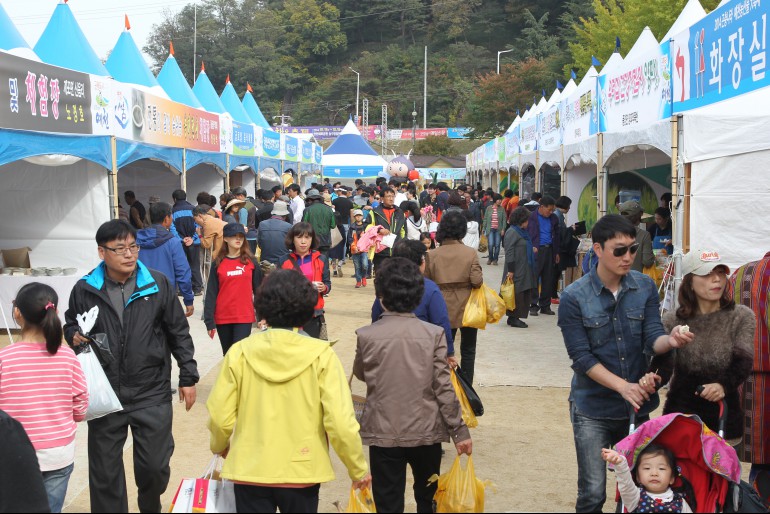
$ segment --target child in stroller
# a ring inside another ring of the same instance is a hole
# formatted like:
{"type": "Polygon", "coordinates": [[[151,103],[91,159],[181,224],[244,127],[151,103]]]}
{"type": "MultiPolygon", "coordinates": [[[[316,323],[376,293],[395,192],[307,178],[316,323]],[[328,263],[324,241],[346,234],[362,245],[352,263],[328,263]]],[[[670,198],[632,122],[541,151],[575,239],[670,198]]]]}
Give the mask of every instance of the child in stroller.
{"type": "Polygon", "coordinates": [[[678,470],[674,454],[665,447],[654,444],[649,444],[638,454],[636,469],[636,482],[632,476],[626,459],[616,451],[608,449],[602,449],[602,456],[605,461],[613,465],[617,476],[618,488],[625,509],[630,512],[672,512],[691,513],[696,506],[688,503],[686,498],[690,498],[694,502],[694,495],[688,481],[683,477],[679,477],[682,483],[681,491],[672,489],[677,480],[678,470]]]}

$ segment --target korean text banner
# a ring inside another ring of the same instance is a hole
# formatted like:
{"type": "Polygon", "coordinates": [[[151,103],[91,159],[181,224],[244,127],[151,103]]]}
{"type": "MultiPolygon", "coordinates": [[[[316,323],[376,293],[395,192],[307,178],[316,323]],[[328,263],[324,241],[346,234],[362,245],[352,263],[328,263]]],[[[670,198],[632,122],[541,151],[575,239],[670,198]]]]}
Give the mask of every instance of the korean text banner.
{"type": "Polygon", "coordinates": [[[558,149],[561,145],[563,132],[562,119],[561,103],[557,103],[540,115],[540,127],[539,134],[538,149],[549,151],[558,149]]]}
{"type": "Polygon", "coordinates": [[[254,126],[250,124],[239,123],[234,121],[232,134],[233,140],[233,155],[248,156],[255,156],[255,135],[254,126]]]}
{"type": "Polygon", "coordinates": [[[539,118],[533,114],[532,118],[521,122],[520,129],[520,150],[522,154],[531,153],[537,151],[537,142],[539,130],[538,124],[539,118]]]}
{"type": "Polygon", "coordinates": [[[675,36],[671,48],[671,55],[674,61],[673,71],[674,93],[674,112],[680,112],[707,105],[752,91],[770,85],[770,77],[767,73],[767,21],[770,4],[767,0],[735,0],[717,9],[685,31],[675,36]]]}
{"type": "Polygon", "coordinates": [[[598,129],[598,103],[596,95],[597,79],[597,73],[592,67],[590,73],[584,78],[571,95],[562,101],[563,111],[562,123],[563,127],[563,144],[568,145],[583,141],[596,134],[598,129]]]}
{"type": "Polygon", "coordinates": [[[665,42],[642,55],[632,62],[625,61],[619,68],[608,74],[599,76],[599,90],[600,132],[617,132],[648,127],[658,121],[671,116],[671,67],[669,51],[669,43],[665,42]]]}
{"type": "Polygon", "coordinates": [[[496,139],[497,153],[497,160],[504,163],[506,155],[506,149],[505,145],[506,143],[505,138],[501,136],[496,139]]]}
{"type": "Polygon", "coordinates": [[[307,164],[312,163],[313,159],[313,143],[309,141],[300,140],[301,146],[301,162],[307,164]]]}
{"type": "Polygon", "coordinates": [[[505,162],[512,163],[519,156],[519,147],[520,139],[519,134],[520,128],[518,124],[512,130],[503,136],[505,139],[505,162]]]}
{"type": "Polygon", "coordinates": [[[282,135],[282,138],[284,138],[284,159],[290,162],[298,162],[300,157],[300,152],[298,139],[287,135],[282,135]]]}
{"type": "Polygon", "coordinates": [[[90,76],[89,94],[92,98],[91,114],[93,135],[113,135],[124,139],[156,145],[216,152],[220,152],[220,124],[219,115],[196,109],[151,94],[104,77],[90,76]]]}
{"type": "Polygon", "coordinates": [[[263,130],[263,144],[264,156],[267,157],[280,159],[281,149],[281,141],[279,133],[269,130],[263,130]]]}
{"type": "Polygon", "coordinates": [[[91,134],[91,88],[89,75],[21,58],[0,51],[0,82],[2,90],[8,94],[0,104],[0,127],[14,129],[46,132],[80,134],[91,134]]]}
{"type": "Polygon", "coordinates": [[[467,134],[470,130],[469,128],[461,127],[448,127],[447,130],[447,136],[451,139],[465,139],[467,134]]]}
{"type": "Polygon", "coordinates": [[[320,145],[315,145],[314,143],[314,164],[318,165],[322,165],[323,149],[320,145]]]}
{"type": "Polygon", "coordinates": [[[484,144],[484,159],[485,163],[492,163],[497,160],[496,143],[496,138],[484,144]]]}

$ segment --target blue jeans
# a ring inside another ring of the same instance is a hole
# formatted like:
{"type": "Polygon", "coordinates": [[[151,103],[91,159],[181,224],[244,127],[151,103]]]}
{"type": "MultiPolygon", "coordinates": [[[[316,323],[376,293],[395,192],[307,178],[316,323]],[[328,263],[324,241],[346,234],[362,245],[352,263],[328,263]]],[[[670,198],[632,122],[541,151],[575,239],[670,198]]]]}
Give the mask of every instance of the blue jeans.
{"type": "Polygon", "coordinates": [[[500,233],[498,229],[490,229],[488,235],[489,260],[493,262],[498,261],[500,251],[501,243],[501,238],[500,233]]]}
{"type": "Polygon", "coordinates": [[[368,266],[368,254],[364,252],[352,255],[352,259],[354,264],[355,276],[356,281],[359,282],[367,276],[368,266]]]}
{"type": "Polygon", "coordinates": [[[44,486],[47,492],[50,509],[52,513],[57,513],[61,512],[67,491],[69,480],[74,468],[74,463],[68,466],[57,470],[42,472],[44,486]]]}
{"type": "MultiPolygon", "coordinates": [[[[606,464],[601,455],[602,448],[610,448],[629,434],[629,419],[596,419],[587,417],[577,412],[574,402],[570,402],[570,416],[572,425],[577,456],[578,472],[578,493],[576,505],[576,512],[602,512],[603,507],[606,500],[606,491],[607,471],[606,464]]],[[[636,422],[637,426],[648,420],[649,416],[637,417],[636,422]]]]}

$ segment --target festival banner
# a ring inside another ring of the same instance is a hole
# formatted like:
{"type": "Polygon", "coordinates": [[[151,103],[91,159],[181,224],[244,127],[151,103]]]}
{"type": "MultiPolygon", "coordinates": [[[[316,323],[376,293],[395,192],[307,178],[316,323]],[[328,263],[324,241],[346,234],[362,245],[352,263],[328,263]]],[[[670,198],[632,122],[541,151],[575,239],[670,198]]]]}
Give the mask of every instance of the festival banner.
{"type": "Polygon", "coordinates": [[[537,144],[539,129],[538,123],[539,117],[533,114],[531,118],[521,122],[520,127],[520,150],[522,154],[526,154],[535,152],[538,149],[537,144]]]}
{"type": "Polygon", "coordinates": [[[281,159],[281,135],[278,133],[271,130],[262,130],[263,140],[263,145],[264,157],[279,159],[281,159]]]}
{"type": "Polygon", "coordinates": [[[466,168],[417,168],[417,170],[424,179],[431,179],[434,174],[437,174],[437,181],[456,180],[461,180],[466,178],[466,168]]]}
{"type": "Polygon", "coordinates": [[[562,103],[558,102],[540,115],[539,124],[538,149],[545,151],[553,151],[561,147],[563,137],[562,114],[562,103]]]}
{"type": "Polygon", "coordinates": [[[232,154],[234,155],[247,156],[255,156],[255,136],[254,125],[237,122],[234,121],[232,134],[233,140],[233,147],[232,154]]]}
{"type": "Polygon", "coordinates": [[[504,135],[505,141],[505,162],[512,163],[517,159],[519,153],[520,139],[520,126],[518,125],[509,132],[504,135]]]}
{"type": "Polygon", "coordinates": [[[297,138],[290,136],[282,134],[281,136],[283,145],[283,159],[290,162],[299,162],[300,158],[300,153],[299,142],[297,138]]]}
{"type": "Polygon", "coordinates": [[[46,132],[78,134],[92,134],[91,88],[89,75],[21,58],[4,52],[0,52],[0,82],[8,95],[0,107],[0,127],[12,129],[46,132]]]}
{"type": "Polygon", "coordinates": [[[314,153],[313,143],[309,141],[301,140],[301,162],[305,164],[311,164],[313,161],[313,151],[314,153]]]}
{"type": "Polygon", "coordinates": [[[627,61],[607,75],[600,75],[598,80],[599,112],[599,131],[604,132],[617,132],[648,127],[658,121],[671,116],[671,67],[668,41],[644,54],[632,63],[627,61]]]}
{"type": "Polygon", "coordinates": [[[562,100],[563,114],[562,120],[563,130],[563,144],[567,145],[577,143],[585,140],[596,134],[598,129],[598,103],[596,93],[598,72],[592,67],[570,96],[562,100]]]}
{"type": "Polygon", "coordinates": [[[234,121],[230,116],[219,116],[220,124],[219,122],[220,132],[220,143],[219,152],[226,154],[233,154],[234,148],[234,140],[233,136],[234,126],[234,121]]]}
{"type": "Polygon", "coordinates": [[[263,149],[263,128],[255,125],[252,126],[254,133],[254,154],[256,157],[260,157],[264,156],[263,149]]]}
{"type": "Polygon", "coordinates": [[[674,61],[673,72],[674,111],[678,113],[728,99],[770,85],[770,76],[767,72],[767,26],[770,2],[758,0],[737,0],[719,7],[687,30],[675,36],[671,46],[671,55],[674,61]]]}
{"type": "Polygon", "coordinates": [[[280,133],[288,134],[292,135],[297,134],[311,134],[318,140],[325,140],[336,139],[340,134],[344,126],[335,126],[283,126],[281,127],[276,127],[276,131],[280,133]]]}
{"type": "Polygon", "coordinates": [[[92,104],[90,109],[92,117],[92,133],[96,135],[113,135],[120,138],[129,140],[133,139],[132,106],[133,88],[129,85],[115,81],[106,77],[91,75],[90,79],[92,104]]]}
{"type": "Polygon", "coordinates": [[[506,161],[506,148],[505,144],[506,144],[505,138],[503,136],[496,138],[497,154],[497,161],[502,163],[506,161]]]}
{"type": "Polygon", "coordinates": [[[484,160],[485,164],[489,165],[491,163],[496,162],[497,158],[496,145],[496,138],[484,144],[484,160]]]}
{"type": "Polygon", "coordinates": [[[451,139],[466,139],[468,133],[471,129],[464,127],[451,127],[447,129],[447,136],[451,139]]]}
{"type": "Polygon", "coordinates": [[[314,144],[314,164],[319,165],[319,167],[322,163],[323,152],[323,148],[319,145],[314,144]]]}

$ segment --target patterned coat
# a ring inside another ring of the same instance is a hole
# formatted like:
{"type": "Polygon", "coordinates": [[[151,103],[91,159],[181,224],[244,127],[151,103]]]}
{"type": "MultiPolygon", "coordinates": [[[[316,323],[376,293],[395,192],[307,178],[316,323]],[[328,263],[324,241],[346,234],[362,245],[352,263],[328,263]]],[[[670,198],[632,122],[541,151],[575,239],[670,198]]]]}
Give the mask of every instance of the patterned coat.
{"type": "Polygon", "coordinates": [[[756,315],[757,325],[755,332],[753,370],[743,389],[743,403],[745,411],[745,434],[744,443],[738,448],[741,461],[757,464],[770,464],[770,440],[766,434],[770,434],[770,311],[768,307],[768,294],[770,290],[770,253],[767,253],[761,260],[749,263],[739,268],[731,278],[735,301],[752,309],[756,315]]]}

